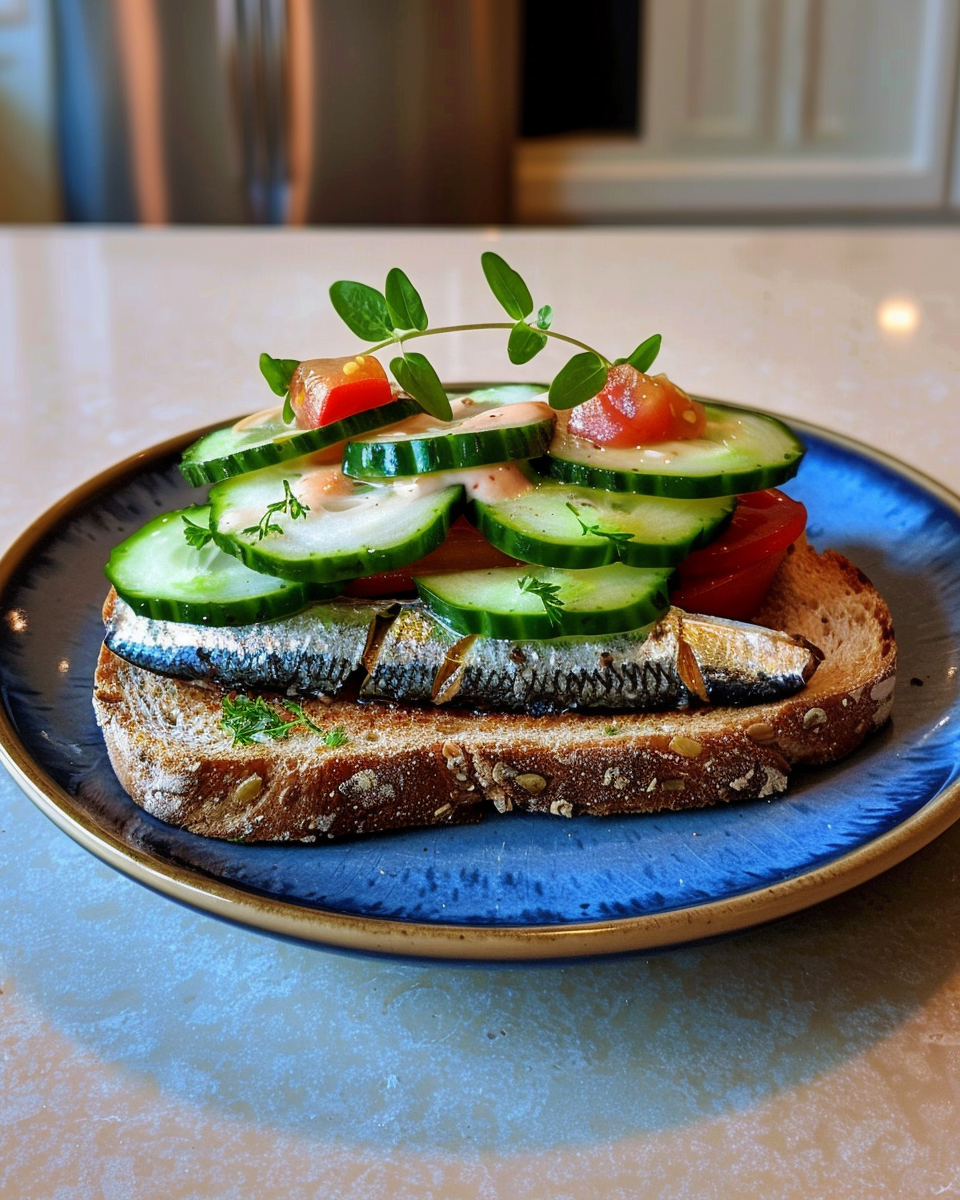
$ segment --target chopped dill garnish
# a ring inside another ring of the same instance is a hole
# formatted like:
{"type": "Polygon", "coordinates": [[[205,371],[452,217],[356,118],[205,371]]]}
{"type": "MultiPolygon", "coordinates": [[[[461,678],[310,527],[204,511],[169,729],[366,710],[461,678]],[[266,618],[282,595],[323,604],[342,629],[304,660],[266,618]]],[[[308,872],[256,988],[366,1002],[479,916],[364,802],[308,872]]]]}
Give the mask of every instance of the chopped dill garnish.
{"type": "Polygon", "coordinates": [[[558,596],[560,589],[559,585],[549,583],[531,576],[523,576],[518,581],[518,586],[521,592],[533,594],[539,598],[552,625],[560,625],[560,614],[564,607],[563,601],[558,596]]]}
{"type": "Polygon", "coordinates": [[[591,535],[607,539],[615,543],[625,543],[634,540],[634,534],[623,531],[607,530],[602,529],[596,524],[590,524],[585,521],[573,503],[569,502],[565,505],[573,514],[580,525],[582,536],[591,535]]]}
{"type": "Polygon", "coordinates": [[[233,735],[233,745],[247,745],[257,742],[263,742],[267,739],[278,740],[285,738],[291,729],[300,723],[299,719],[287,722],[261,695],[254,698],[239,694],[234,696],[225,696],[222,701],[223,715],[220,725],[233,735]]]}
{"type": "Polygon", "coordinates": [[[233,745],[247,745],[268,740],[283,740],[291,730],[299,726],[317,733],[327,748],[338,748],[348,743],[349,739],[341,725],[326,731],[310,718],[296,701],[288,700],[284,702],[284,707],[294,714],[294,719],[286,721],[279,711],[261,696],[253,698],[239,694],[232,697],[226,696],[222,700],[223,714],[221,726],[233,735],[233,745]]]}
{"type": "Polygon", "coordinates": [[[280,514],[289,515],[291,519],[305,518],[310,509],[308,505],[303,504],[293,493],[288,480],[283,480],[284,495],[281,500],[268,505],[264,514],[256,525],[244,528],[240,533],[247,534],[255,534],[259,542],[271,533],[283,533],[282,525],[271,519],[280,514]]]}
{"type": "Polygon", "coordinates": [[[304,711],[301,705],[295,701],[289,699],[284,702],[284,706],[298,717],[298,722],[314,732],[322,736],[326,736],[326,731],[316,724],[304,711]]]}
{"type": "Polygon", "coordinates": [[[190,546],[197,549],[201,549],[213,539],[213,535],[208,528],[193,521],[184,515],[181,519],[184,526],[184,537],[190,546]]]}

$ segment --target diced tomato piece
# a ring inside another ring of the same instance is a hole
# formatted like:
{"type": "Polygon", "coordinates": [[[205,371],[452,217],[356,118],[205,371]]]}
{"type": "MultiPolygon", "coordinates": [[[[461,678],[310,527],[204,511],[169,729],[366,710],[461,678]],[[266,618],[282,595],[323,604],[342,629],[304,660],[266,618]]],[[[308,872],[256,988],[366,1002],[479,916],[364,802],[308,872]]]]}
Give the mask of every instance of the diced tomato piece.
{"type": "Polygon", "coordinates": [[[413,563],[401,568],[355,580],[346,587],[345,594],[356,597],[379,597],[402,596],[416,591],[412,581],[414,576],[429,573],[444,573],[485,568],[518,565],[518,561],[504,554],[493,546],[461,516],[451,526],[444,542],[434,551],[413,563]]]}
{"type": "Polygon", "coordinates": [[[672,603],[688,611],[739,620],[748,620],[759,610],[787,549],[804,531],[807,513],[803,505],[774,488],[739,497],[737,509],[723,534],[711,544],[690,554],[678,567],[676,584],[671,591],[672,603]]]}
{"type": "Polygon", "coordinates": [[[380,362],[372,355],[354,357],[306,360],[300,363],[291,380],[290,398],[298,427],[308,429],[324,426],[390,402],[392,395],[391,385],[380,362]]]}
{"type": "Polygon", "coordinates": [[[568,430],[598,445],[613,447],[636,447],[665,441],[690,439],[700,436],[706,424],[705,409],[662,374],[653,376],[639,372],[627,362],[610,367],[605,387],[596,396],[573,409],[568,420],[568,430]]]}

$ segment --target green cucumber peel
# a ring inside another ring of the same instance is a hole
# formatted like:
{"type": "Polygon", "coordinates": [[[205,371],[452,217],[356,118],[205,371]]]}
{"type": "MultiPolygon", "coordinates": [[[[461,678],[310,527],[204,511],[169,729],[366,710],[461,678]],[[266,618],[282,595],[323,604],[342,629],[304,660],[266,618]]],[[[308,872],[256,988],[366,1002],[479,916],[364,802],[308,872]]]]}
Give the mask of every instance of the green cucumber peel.
{"type": "MultiPolygon", "coordinates": [[[[529,363],[546,345],[550,338],[565,342],[580,349],[558,373],[548,391],[549,404],[556,409],[570,409],[592,398],[604,387],[612,361],[586,343],[551,329],[553,310],[549,304],[536,309],[532,295],[521,275],[496,253],[488,250],[481,255],[481,268],[494,297],[512,320],[508,322],[484,322],[431,328],[420,294],[403,271],[395,267],[388,272],[383,293],[361,282],[341,280],[333,283],[328,291],[335,311],[355,335],[372,344],[364,353],[374,353],[392,346],[400,347],[401,355],[391,360],[390,367],[398,383],[430,414],[444,420],[451,420],[450,405],[437,373],[423,354],[406,351],[404,343],[413,339],[449,333],[499,329],[508,330],[507,355],[513,365],[529,363]]],[[[661,341],[659,333],[643,341],[629,357],[614,360],[644,370],[655,360],[661,341]]]]}

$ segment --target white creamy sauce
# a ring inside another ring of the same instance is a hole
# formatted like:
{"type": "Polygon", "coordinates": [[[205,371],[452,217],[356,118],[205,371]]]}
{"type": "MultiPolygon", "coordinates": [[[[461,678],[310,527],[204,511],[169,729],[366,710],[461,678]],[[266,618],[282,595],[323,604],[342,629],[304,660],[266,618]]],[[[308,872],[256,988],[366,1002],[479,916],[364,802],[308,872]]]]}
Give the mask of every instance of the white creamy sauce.
{"type": "Polygon", "coordinates": [[[390,441],[422,436],[436,436],[481,431],[487,429],[520,426],[554,418],[555,414],[548,404],[542,401],[527,401],[505,405],[475,413],[473,411],[479,404],[470,397],[461,397],[451,402],[452,420],[448,423],[426,413],[418,414],[368,435],[369,440],[390,441]]]}
{"type": "Polygon", "coordinates": [[[258,411],[243,418],[232,427],[233,432],[239,433],[269,425],[281,419],[282,406],[275,406],[258,411]]]}
{"type": "Polygon", "coordinates": [[[533,490],[534,485],[514,462],[433,473],[416,477],[409,477],[397,482],[396,487],[413,500],[436,492],[455,484],[463,487],[468,498],[491,504],[515,499],[533,490]]]}

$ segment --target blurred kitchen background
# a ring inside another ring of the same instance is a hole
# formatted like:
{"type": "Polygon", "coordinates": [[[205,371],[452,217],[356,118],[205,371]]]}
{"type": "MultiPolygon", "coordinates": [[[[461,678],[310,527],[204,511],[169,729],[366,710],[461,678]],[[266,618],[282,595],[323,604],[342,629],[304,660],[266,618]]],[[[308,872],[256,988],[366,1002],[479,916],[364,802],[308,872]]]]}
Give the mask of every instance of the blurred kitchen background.
{"type": "Polygon", "coordinates": [[[681,220],[954,220],[960,212],[960,123],[957,119],[960,0],[403,0],[0,0],[0,221],[228,224],[568,224],[681,220]]]}

